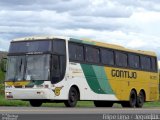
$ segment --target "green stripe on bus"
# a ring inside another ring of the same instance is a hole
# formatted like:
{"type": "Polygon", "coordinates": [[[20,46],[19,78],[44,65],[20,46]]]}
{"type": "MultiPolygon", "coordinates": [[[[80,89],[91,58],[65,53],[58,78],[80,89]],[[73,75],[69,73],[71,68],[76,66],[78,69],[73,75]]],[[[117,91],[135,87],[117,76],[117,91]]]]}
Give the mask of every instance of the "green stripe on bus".
{"type": "Polygon", "coordinates": [[[70,41],[80,43],[82,43],[82,40],[81,40],[70,38],[70,41]]]}
{"type": "Polygon", "coordinates": [[[97,43],[90,41],[84,41],[83,39],[83,43],[91,45],[95,45],[97,43]]]}
{"type": "Polygon", "coordinates": [[[100,86],[103,91],[107,94],[113,94],[113,91],[108,80],[107,76],[105,72],[104,67],[100,66],[97,66],[93,65],[94,72],[96,73],[96,76],[100,86]]]}
{"type": "Polygon", "coordinates": [[[113,94],[113,91],[110,85],[104,69],[104,67],[100,66],[93,65],[81,64],[81,66],[83,70],[85,77],[87,81],[87,82],[92,90],[96,93],[103,94],[113,94]]]}
{"type": "Polygon", "coordinates": [[[99,84],[97,77],[92,65],[82,64],[81,65],[81,66],[83,70],[85,77],[87,81],[87,82],[92,90],[96,93],[102,94],[106,94],[105,91],[102,90],[100,85],[99,84]]]}
{"type": "Polygon", "coordinates": [[[92,41],[79,40],[77,39],[70,38],[70,41],[79,43],[83,43],[91,45],[95,45],[96,43],[92,41]]]}
{"type": "Polygon", "coordinates": [[[102,79],[102,68],[103,67],[99,66],[92,65],[93,69],[97,79],[98,84],[99,82],[100,87],[104,92],[105,94],[107,90],[106,89],[106,82],[105,82],[103,77],[102,79]]]}
{"type": "Polygon", "coordinates": [[[109,82],[107,75],[105,71],[105,68],[103,66],[102,70],[103,68],[102,73],[102,75],[104,79],[105,83],[106,81],[106,86],[105,86],[107,90],[107,94],[114,94],[114,92],[109,82]]]}

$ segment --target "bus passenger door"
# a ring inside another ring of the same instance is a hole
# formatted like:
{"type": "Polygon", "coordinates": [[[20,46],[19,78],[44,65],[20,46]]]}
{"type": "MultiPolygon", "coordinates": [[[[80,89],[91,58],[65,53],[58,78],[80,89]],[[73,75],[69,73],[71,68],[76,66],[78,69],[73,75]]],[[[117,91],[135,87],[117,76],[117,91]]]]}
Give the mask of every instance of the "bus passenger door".
{"type": "Polygon", "coordinates": [[[66,61],[65,56],[61,55],[52,55],[51,60],[52,58],[51,65],[51,83],[54,84],[59,82],[64,78],[66,66],[66,61]]]}

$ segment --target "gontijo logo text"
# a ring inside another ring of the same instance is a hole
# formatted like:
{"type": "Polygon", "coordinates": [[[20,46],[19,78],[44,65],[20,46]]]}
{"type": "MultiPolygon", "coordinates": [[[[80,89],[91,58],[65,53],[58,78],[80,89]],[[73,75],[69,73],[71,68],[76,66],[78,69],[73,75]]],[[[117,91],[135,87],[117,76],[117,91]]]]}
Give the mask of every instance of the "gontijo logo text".
{"type": "Polygon", "coordinates": [[[116,77],[125,78],[129,78],[136,79],[137,78],[137,74],[138,73],[124,70],[118,70],[112,69],[111,72],[112,77],[116,77]]]}

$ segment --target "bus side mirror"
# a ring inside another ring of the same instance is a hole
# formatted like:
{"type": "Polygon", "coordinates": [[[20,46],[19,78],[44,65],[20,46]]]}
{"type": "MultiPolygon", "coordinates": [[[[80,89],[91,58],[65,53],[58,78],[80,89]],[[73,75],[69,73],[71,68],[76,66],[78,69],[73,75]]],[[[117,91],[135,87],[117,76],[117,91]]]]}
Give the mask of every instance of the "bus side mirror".
{"type": "Polygon", "coordinates": [[[1,62],[0,63],[0,67],[3,72],[6,72],[7,58],[2,58],[1,62]]]}

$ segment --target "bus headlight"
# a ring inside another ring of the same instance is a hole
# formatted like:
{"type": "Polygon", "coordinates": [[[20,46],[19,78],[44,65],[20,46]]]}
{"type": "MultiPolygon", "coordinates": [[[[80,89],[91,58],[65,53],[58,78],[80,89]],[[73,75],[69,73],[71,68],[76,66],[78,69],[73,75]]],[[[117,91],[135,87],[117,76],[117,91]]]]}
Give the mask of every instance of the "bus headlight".
{"type": "Polygon", "coordinates": [[[6,95],[11,95],[13,93],[11,92],[6,92],[6,95]]]}
{"type": "Polygon", "coordinates": [[[12,92],[7,92],[5,93],[6,97],[7,98],[13,98],[12,92]]]}

